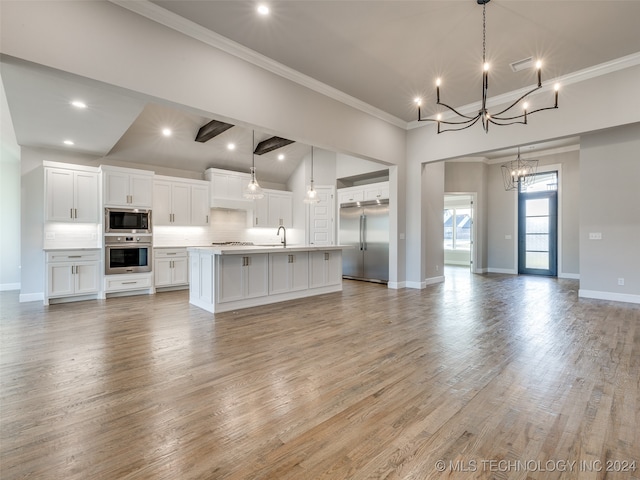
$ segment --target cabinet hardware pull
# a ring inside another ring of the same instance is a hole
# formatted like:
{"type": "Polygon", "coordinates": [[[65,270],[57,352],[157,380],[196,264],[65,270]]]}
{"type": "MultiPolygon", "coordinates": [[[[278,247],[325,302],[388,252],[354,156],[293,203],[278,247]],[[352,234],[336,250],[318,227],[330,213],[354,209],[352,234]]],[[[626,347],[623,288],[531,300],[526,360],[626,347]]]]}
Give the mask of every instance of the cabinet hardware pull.
{"type": "Polygon", "coordinates": [[[70,208],[70,218],[74,219],[73,218],[73,208],[70,208]]]}
{"type": "Polygon", "coordinates": [[[70,255],[66,258],[80,258],[83,256],[79,255],[70,255]]]}
{"type": "Polygon", "coordinates": [[[138,282],[136,281],[130,281],[128,282],[122,282],[122,285],[129,284],[135,284],[138,282]]]}
{"type": "Polygon", "coordinates": [[[204,222],[208,224],[209,222],[209,217],[210,216],[206,215],[206,222],[204,222]]]}
{"type": "Polygon", "coordinates": [[[74,218],[78,219],[76,218],[78,218],[77,209],[78,208],[74,209],[74,218]]]}
{"type": "Polygon", "coordinates": [[[324,258],[325,260],[329,260],[329,253],[327,252],[324,253],[324,258]]]}
{"type": "Polygon", "coordinates": [[[166,255],[176,255],[176,252],[167,252],[166,255]]]}

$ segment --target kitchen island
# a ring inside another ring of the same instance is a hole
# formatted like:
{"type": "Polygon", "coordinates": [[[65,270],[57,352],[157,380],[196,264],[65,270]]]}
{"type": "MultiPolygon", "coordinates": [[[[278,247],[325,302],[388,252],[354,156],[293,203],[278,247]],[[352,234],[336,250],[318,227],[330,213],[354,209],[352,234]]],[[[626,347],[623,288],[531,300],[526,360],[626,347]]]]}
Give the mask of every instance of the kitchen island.
{"type": "Polygon", "coordinates": [[[191,304],[213,313],[223,312],[334,292],[342,291],[342,250],[349,247],[338,245],[326,246],[232,246],[188,247],[190,272],[189,300],[191,304]]]}

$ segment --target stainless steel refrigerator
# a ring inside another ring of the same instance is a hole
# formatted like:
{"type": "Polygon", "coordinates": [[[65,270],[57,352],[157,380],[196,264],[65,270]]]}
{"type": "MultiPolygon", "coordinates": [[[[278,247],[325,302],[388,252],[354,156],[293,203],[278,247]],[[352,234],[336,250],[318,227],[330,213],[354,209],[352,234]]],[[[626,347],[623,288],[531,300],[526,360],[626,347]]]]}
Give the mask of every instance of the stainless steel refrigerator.
{"type": "Polygon", "coordinates": [[[340,244],[353,246],[353,248],[343,249],[343,277],[382,283],[387,283],[389,279],[389,209],[388,200],[375,201],[368,201],[342,204],[340,210],[340,244]]]}

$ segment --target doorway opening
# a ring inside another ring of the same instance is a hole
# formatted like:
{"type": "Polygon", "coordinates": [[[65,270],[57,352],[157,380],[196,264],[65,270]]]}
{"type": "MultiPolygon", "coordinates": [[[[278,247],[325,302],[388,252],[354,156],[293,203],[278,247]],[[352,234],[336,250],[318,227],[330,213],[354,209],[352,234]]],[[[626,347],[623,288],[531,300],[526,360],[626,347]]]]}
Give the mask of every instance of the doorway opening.
{"type": "Polygon", "coordinates": [[[558,171],[552,171],[536,174],[535,179],[531,184],[525,187],[520,185],[518,192],[518,274],[524,274],[550,276],[557,276],[558,238],[558,171]]]}
{"type": "Polygon", "coordinates": [[[444,199],[444,214],[443,218],[444,228],[444,265],[463,267],[468,268],[470,272],[475,273],[475,228],[474,224],[476,197],[476,193],[446,193],[444,199]]]}

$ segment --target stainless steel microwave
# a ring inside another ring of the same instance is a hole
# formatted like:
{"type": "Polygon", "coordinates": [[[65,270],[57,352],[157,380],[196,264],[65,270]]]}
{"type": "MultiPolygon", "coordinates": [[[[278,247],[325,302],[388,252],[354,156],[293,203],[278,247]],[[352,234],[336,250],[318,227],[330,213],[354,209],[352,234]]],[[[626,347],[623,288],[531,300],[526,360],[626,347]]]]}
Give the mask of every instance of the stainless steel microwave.
{"type": "Polygon", "coordinates": [[[133,209],[111,208],[105,208],[105,233],[120,234],[148,234],[152,233],[152,221],[150,209],[133,209]]]}

